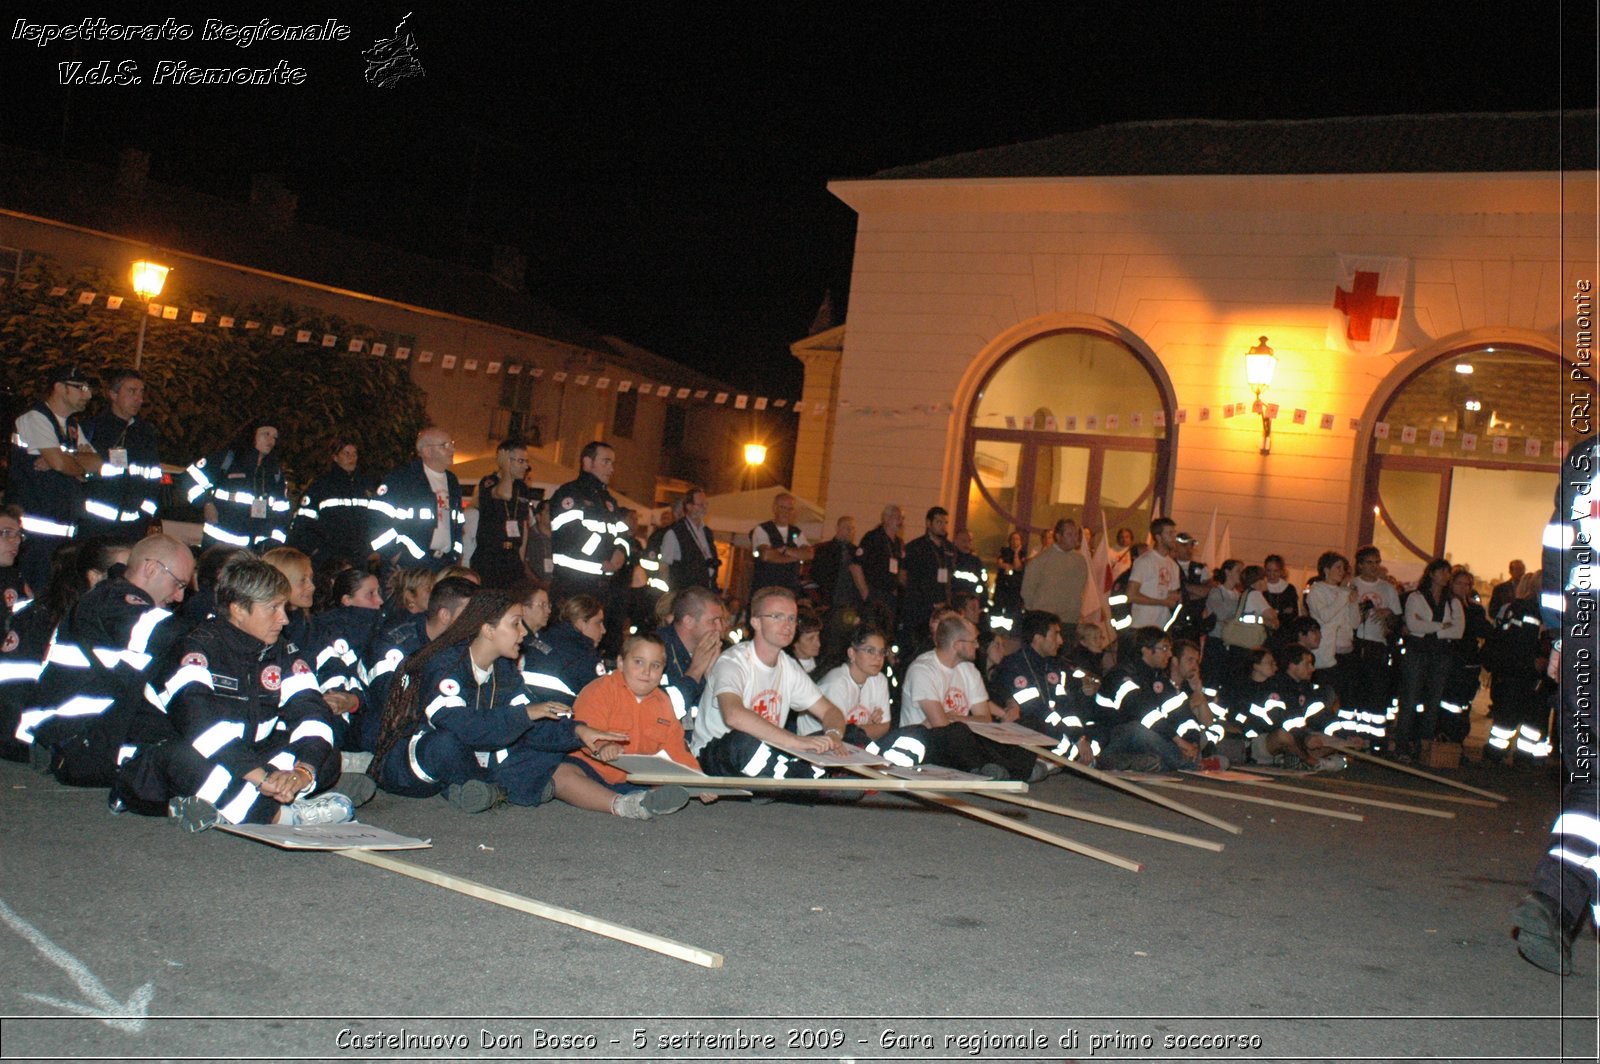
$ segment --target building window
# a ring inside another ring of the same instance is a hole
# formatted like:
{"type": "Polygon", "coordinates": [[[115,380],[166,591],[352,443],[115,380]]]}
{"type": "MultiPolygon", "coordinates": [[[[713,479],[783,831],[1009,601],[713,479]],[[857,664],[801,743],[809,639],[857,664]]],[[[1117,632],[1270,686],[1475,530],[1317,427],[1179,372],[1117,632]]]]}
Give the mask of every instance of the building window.
{"type": "Polygon", "coordinates": [[[617,394],[613,420],[612,435],[621,439],[633,439],[638,404],[638,393],[633,390],[617,394]]]}
{"type": "Polygon", "coordinates": [[[1517,557],[1535,568],[1558,477],[1563,426],[1560,405],[1562,362],[1552,354],[1497,344],[1450,352],[1416,372],[1392,394],[1376,418],[1384,437],[1374,431],[1369,453],[1359,540],[1379,547],[1391,574],[1405,581],[1418,577],[1427,561],[1439,556],[1471,568],[1481,578],[1504,577],[1508,561],[1517,557]]]}
{"type": "Polygon", "coordinates": [[[1031,541],[1063,517],[1098,532],[1102,518],[1113,533],[1119,526],[1142,532],[1171,488],[1173,404],[1143,361],[1133,350],[1104,334],[1075,330],[1047,334],[1027,341],[1000,361],[985,380],[971,412],[964,455],[964,487],[958,502],[957,524],[971,531],[979,556],[992,557],[1005,545],[1013,527],[1031,541]]]}
{"type": "Polygon", "coordinates": [[[663,452],[671,452],[682,447],[686,435],[687,417],[685,408],[674,403],[666,406],[663,433],[662,446],[663,452]]]}

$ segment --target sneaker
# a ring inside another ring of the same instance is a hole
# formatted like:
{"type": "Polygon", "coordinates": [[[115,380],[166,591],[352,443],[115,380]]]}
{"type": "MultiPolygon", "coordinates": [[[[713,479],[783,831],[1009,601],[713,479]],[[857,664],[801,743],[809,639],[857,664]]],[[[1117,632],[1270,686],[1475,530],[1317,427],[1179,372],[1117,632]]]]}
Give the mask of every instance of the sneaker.
{"type": "Polygon", "coordinates": [[[1036,759],[1030,771],[1027,782],[1033,784],[1041,782],[1052,774],[1052,765],[1042,760],[1036,759]]]}
{"type": "Polygon", "coordinates": [[[1227,770],[1231,764],[1228,759],[1220,755],[1214,755],[1198,759],[1199,769],[1203,772],[1218,772],[1227,770]]]}
{"type": "Polygon", "coordinates": [[[278,823],[288,825],[326,825],[346,823],[354,819],[355,806],[351,799],[343,794],[331,791],[316,797],[298,800],[283,808],[278,823]]]}
{"type": "Polygon", "coordinates": [[[977,775],[983,776],[992,781],[1003,781],[1008,779],[1008,774],[1004,767],[996,763],[985,763],[975,771],[977,775]]]}
{"type": "Polygon", "coordinates": [[[1569,977],[1573,972],[1571,952],[1571,936],[1566,932],[1560,906],[1546,894],[1535,891],[1526,895],[1513,913],[1515,942],[1518,953],[1526,960],[1541,969],[1569,977]]]}
{"type": "Polygon", "coordinates": [[[355,773],[364,773],[368,770],[374,755],[370,752],[342,751],[341,756],[341,771],[346,774],[355,773]]]}
{"type": "Polygon", "coordinates": [[[506,794],[503,788],[487,781],[472,779],[459,784],[449,784],[442,794],[448,802],[462,811],[471,814],[482,813],[495,807],[506,799],[506,794]]]}
{"type": "Polygon", "coordinates": [[[636,791],[621,795],[613,800],[612,810],[615,815],[628,819],[647,820],[673,813],[681,809],[688,803],[690,796],[686,789],[677,785],[667,785],[648,790],[636,791]]]}
{"type": "Polygon", "coordinates": [[[193,833],[204,831],[216,825],[221,819],[220,813],[212,803],[196,797],[178,797],[170,800],[168,807],[169,815],[177,819],[180,827],[186,832],[193,833]]]}
{"type": "Polygon", "coordinates": [[[1344,771],[1348,766],[1348,760],[1345,756],[1336,754],[1322,757],[1316,763],[1317,771],[1333,772],[1344,771]]]}
{"type": "Polygon", "coordinates": [[[350,799],[354,807],[359,807],[370,801],[376,793],[377,784],[371,777],[362,773],[345,770],[332,790],[350,799]]]}

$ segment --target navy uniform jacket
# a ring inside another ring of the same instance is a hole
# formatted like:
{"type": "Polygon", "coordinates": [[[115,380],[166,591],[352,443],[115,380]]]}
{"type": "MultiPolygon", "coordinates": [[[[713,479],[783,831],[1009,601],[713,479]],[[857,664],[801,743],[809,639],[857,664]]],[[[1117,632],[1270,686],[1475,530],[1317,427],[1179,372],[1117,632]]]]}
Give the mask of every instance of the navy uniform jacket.
{"type": "MultiPolygon", "coordinates": [[[[392,471],[379,487],[369,506],[370,547],[388,562],[403,567],[416,567],[433,557],[431,547],[438,521],[437,499],[428,481],[422,461],[418,458],[392,471]]],[[[450,545],[440,560],[456,561],[462,556],[462,539],[465,522],[460,483],[454,473],[446,470],[449,513],[450,545]]]]}
{"type": "Polygon", "coordinates": [[[899,577],[903,566],[904,548],[900,537],[891,538],[880,524],[865,534],[855,552],[855,561],[861,565],[871,599],[892,605],[896,603],[900,588],[899,577]]]}
{"type": "Polygon", "coordinates": [[[561,600],[577,594],[590,594],[605,602],[609,580],[603,566],[619,548],[626,556],[633,549],[627,525],[615,500],[601,481],[591,473],[583,472],[574,480],[560,487],[548,502],[551,524],[553,572],[551,594],[552,600],[561,600]]]}
{"type": "Polygon", "coordinates": [[[687,675],[686,671],[693,659],[693,651],[682,643],[673,626],[669,624],[658,629],[656,634],[662,640],[666,650],[666,662],[660,682],[667,694],[677,718],[687,731],[693,727],[693,716],[703,694],[705,683],[704,674],[698,681],[687,675]]]}
{"type": "Polygon", "coordinates": [[[289,544],[306,553],[319,568],[329,562],[343,560],[359,565],[372,551],[369,530],[369,505],[376,489],[373,479],[359,470],[349,473],[334,464],[306,488],[289,533],[289,544]]]}
{"type": "Polygon", "coordinates": [[[175,646],[173,667],[150,691],[135,727],[139,743],[150,742],[162,724],[235,780],[256,768],[290,770],[297,760],[316,769],[315,790],[331,785],[340,773],[340,759],[335,749],[332,718],[311,667],[297,647],[282,638],[268,646],[222,618],[215,618],[202,624],[175,646]]]}
{"type": "Polygon", "coordinates": [[[158,440],[149,423],[137,418],[127,422],[107,411],[83,424],[83,434],[103,460],[100,470],[88,478],[84,486],[84,514],[79,527],[80,535],[111,536],[124,542],[140,539],[156,516],[163,473],[160,463],[158,440]]]}
{"type": "Polygon", "coordinates": [[[250,448],[245,452],[223,450],[198,460],[187,469],[186,474],[190,484],[186,499],[192,504],[212,503],[217,511],[217,522],[204,524],[202,547],[223,544],[261,551],[286,544],[291,509],[284,472],[275,458],[250,448]]]}
{"type": "Polygon", "coordinates": [[[560,622],[551,629],[537,634],[523,645],[522,676],[537,701],[552,701],[571,706],[584,687],[607,672],[594,643],[567,622],[560,622]]]}
{"type": "Polygon", "coordinates": [[[63,618],[49,647],[31,706],[22,715],[16,738],[26,742],[61,743],[78,734],[93,733],[97,740],[91,744],[107,757],[102,767],[109,776],[143,702],[145,686],[156,665],[164,664],[180,632],[171,610],[156,605],[146,592],[120,577],[104,580],[81,598],[63,618]]]}
{"type": "Polygon", "coordinates": [[[1125,665],[1120,664],[1107,672],[1096,695],[1096,728],[1098,734],[1108,734],[1111,729],[1123,724],[1132,723],[1153,729],[1170,713],[1174,712],[1187,700],[1187,696],[1166,673],[1146,664],[1141,660],[1135,660],[1125,665]]]}

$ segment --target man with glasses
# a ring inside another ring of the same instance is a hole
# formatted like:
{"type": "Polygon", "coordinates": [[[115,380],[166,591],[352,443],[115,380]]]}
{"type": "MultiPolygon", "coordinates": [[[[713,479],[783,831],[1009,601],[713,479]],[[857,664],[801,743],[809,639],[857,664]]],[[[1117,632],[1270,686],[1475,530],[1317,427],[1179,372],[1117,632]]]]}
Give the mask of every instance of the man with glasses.
{"type": "Polygon", "coordinates": [[[667,573],[667,585],[674,590],[691,587],[716,588],[721,561],[715,547],[714,534],[705,524],[708,506],[704,490],[693,486],[682,496],[682,514],[662,536],[660,548],[660,563],[667,573]]]}
{"type": "Polygon", "coordinates": [[[151,667],[162,661],[180,634],[170,605],[181,601],[193,575],[195,562],[189,548],[171,536],[153,535],[133,546],[124,575],[105,579],[85,594],[61,621],[45,659],[32,707],[22,713],[15,738],[33,745],[33,765],[69,786],[110,786],[119,762],[132,754],[128,731],[143,699],[151,667]]]}
{"type": "Polygon", "coordinates": [[[426,568],[436,572],[460,560],[465,519],[460,482],[450,470],[455,450],[454,442],[441,428],[431,427],[419,433],[416,443],[417,459],[390,472],[369,504],[371,547],[382,558],[384,579],[396,568],[426,568]]]}
{"type": "Polygon", "coordinates": [[[794,639],[798,615],[795,594],[787,588],[769,587],[758,590],[752,598],[750,625],[752,637],[725,650],[711,668],[697,712],[690,747],[705,771],[711,775],[809,779],[822,777],[825,771],[799,755],[840,752],[846,721],[841,710],[826,698],[793,657],[782,652],[794,639]],[[804,737],[784,728],[793,711],[808,714],[822,725],[822,733],[804,737]]]}
{"type": "MultiPolygon", "coordinates": [[[[16,564],[18,554],[26,538],[22,530],[23,513],[20,508],[10,504],[0,505],[0,634],[9,630],[4,620],[27,595],[20,571],[16,564]]],[[[8,646],[0,645],[0,650],[11,650],[8,646]]]]}
{"type": "Polygon", "coordinates": [[[28,536],[21,563],[24,580],[35,593],[42,591],[49,579],[51,559],[58,547],[75,535],[83,498],[85,478],[101,469],[101,458],[80,431],[78,417],[87,406],[93,391],[86,376],[75,363],[57,367],[49,376],[47,396],[16,419],[6,500],[23,508],[22,531],[28,536]]]}

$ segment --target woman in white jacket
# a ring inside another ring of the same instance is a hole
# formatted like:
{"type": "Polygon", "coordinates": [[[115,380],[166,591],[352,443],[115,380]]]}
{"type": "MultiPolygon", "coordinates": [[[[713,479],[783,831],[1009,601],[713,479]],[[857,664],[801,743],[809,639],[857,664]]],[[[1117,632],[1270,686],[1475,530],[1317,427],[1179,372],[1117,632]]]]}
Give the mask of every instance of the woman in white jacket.
{"type": "Polygon", "coordinates": [[[1349,664],[1354,651],[1354,632],[1360,621],[1355,589],[1350,583],[1350,566],[1347,558],[1335,551],[1327,551],[1317,561],[1318,576],[1305,593],[1306,612],[1321,625],[1321,642],[1315,650],[1315,679],[1317,683],[1332,687],[1343,699],[1349,698],[1348,681],[1349,664]]]}

